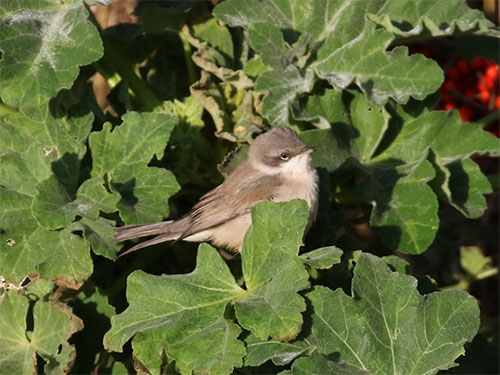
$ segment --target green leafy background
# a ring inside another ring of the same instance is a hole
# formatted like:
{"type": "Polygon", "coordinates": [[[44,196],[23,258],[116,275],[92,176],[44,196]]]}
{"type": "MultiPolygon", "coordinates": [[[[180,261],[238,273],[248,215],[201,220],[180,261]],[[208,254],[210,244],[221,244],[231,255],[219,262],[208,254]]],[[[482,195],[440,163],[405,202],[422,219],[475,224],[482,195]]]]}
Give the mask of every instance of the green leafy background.
{"type": "Polygon", "coordinates": [[[474,58],[500,38],[500,30],[463,0],[394,0],[372,1],[322,0],[226,0],[215,6],[203,1],[141,1],[132,15],[139,21],[103,28],[97,20],[95,4],[112,8],[114,1],[3,0],[0,4],[0,374],[66,373],[233,374],[361,374],[498,373],[498,307],[498,261],[489,251],[499,243],[494,223],[495,176],[488,176],[471,158],[500,156],[500,141],[476,123],[463,123],[457,111],[434,111],[444,71],[436,61],[409,51],[412,42],[451,37],[462,55],[474,58]],[[308,145],[319,147],[312,159],[320,174],[320,207],[316,223],[304,238],[309,213],[304,201],[281,203],[263,202],[252,208],[252,226],[246,235],[241,255],[230,255],[207,244],[176,243],[159,245],[120,259],[117,252],[130,245],[114,242],[115,226],[154,222],[181,216],[205,193],[218,184],[243,160],[255,135],[280,124],[294,128],[308,145]],[[97,72],[110,90],[104,97],[96,90],[97,72]]]}

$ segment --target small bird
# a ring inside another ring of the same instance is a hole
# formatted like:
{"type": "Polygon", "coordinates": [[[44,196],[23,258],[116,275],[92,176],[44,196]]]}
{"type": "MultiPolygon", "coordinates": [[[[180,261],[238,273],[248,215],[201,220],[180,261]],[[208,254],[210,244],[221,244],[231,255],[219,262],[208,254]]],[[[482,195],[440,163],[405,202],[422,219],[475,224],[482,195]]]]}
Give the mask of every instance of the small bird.
{"type": "Polygon", "coordinates": [[[157,235],[156,237],[138,244],[124,252],[120,256],[164,241],[179,240],[198,242],[209,241],[217,246],[221,246],[230,251],[241,252],[244,236],[251,223],[250,208],[262,201],[269,200],[279,202],[301,199],[307,202],[310,214],[308,227],[313,223],[316,217],[318,205],[318,175],[316,169],[312,166],[310,153],[317,148],[306,146],[294,130],[287,127],[274,127],[269,131],[258,136],[250,146],[247,158],[228,176],[224,182],[201,197],[198,203],[186,214],[179,219],[150,224],[125,226],[117,228],[116,241],[122,241],[140,237],[157,235]]]}

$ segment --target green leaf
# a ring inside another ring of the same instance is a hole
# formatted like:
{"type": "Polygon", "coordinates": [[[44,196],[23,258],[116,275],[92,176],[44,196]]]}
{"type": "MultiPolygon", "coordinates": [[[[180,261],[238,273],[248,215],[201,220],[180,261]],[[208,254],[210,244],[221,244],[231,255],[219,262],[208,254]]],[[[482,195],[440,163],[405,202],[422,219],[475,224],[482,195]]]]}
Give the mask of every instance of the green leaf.
{"type": "Polygon", "coordinates": [[[44,181],[37,186],[38,194],[33,198],[32,209],[32,214],[42,226],[52,229],[56,229],[62,227],[67,227],[76,215],[95,220],[99,215],[99,211],[108,212],[112,212],[117,210],[116,206],[119,200],[119,196],[108,193],[104,187],[101,179],[95,178],[84,181],[78,190],[76,198],[73,200],[68,191],[60,184],[55,176],[51,176],[50,178],[44,181]]]}
{"type": "MultiPolygon", "coordinates": [[[[212,368],[224,369],[222,373],[230,373],[233,367],[240,366],[244,352],[243,345],[236,340],[240,330],[232,323],[223,319],[224,310],[227,304],[243,292],[235,282],[227,266],[214,249],[204,243],[199,249],[196,269],[191,274],[168,276],[152,276],[137,270],[128,278],[127,297],[130,306],[121,314],[112,318],[112,329],[104,336],[104,345],[108,350],[121,351],[124,343],[136,333],[155,328],[150,335],[144,335],[138,339],[137,348],[141,352],[142,345],[155,345],[158,355],[163,347],[170,358],[174,359],[184,373],[189,373],[193,370],[212,368]],[[196,341],[203,342],[206,355],[201,361],[193,362],[192,337],[196,341]],[[226,361],[211,361],[209,367],[206,358],[216,358],[221,355],[226,361]],[[222,339],[216,345],[212,342],[215,334],[222,339]],[[161,338],[161,342],[154,344],[157,335],[161,338]]],[[[146,363],[152,361],[146,358],[146,363]]]]}
{"type": "Polygon", "coordinates": [[[313,146],[318,148],[318,150],[312,153],[312,162],[315,167],[320,168],[324,168],[330,171],[335,170],[341,166],[351,154],[351,150],[337,137],[331,129],[315,129],[307,131],[301,133],[301,137],[308,146],[313,146]]]}
{"type": "Polygon", "coordinates": [[[340,90],[326,89],[308,96],[302,104],[294,108],[293,118],[297,120],[309,122],[311,123],[320,129],[329,129],[331,128],[335,131],[339,126],[345,128],[345,125],[350,123],[345,106],[342,100],[342,93],[340,90]]]}
{"type": "MultiPolygon", "coordinates": [[[[84,286],[82,291],[75,296],[71,303],[74,313],[84,321],[84,329],[72,338],[72,342],[75,346],[78,354],[72,368],[72,372],[77,373],[88,373],[93,371],[99,360],[99,353],[104,351],[102,344],[102,339],[105,333],[110,327],[110,317],[116,314],[114,307],[109,304],[108,298],[100,288],[94,286],[90,287],[91,282],[84,286]]],[[[127,374],[127,372],[120,374],[123,375],[127,374]]]]}
{"type": "Polygon", "coordinates": [[[280,29],[274,24],[267,22],[258,22],[250,25],[248,29],[248,33],[251,45],[254,50],[261,54],[263,63],[276,69],[283,69],[290,65],[294,57],[301,57],[299,56],[294,56],[293,51],[283,38],[283,35],[280,29]]]}
{"type": "Polygon", "coordinates": [[[364,253],[358,259],[355,269],[352,287],[354,298],[347,296],[340,288],[333,292],[319,285],[306,295],[313,305],[311,336],[307,339],[310,343],[317,346],[319,352],[323,354],[339,353],[339,363],[355,369],[359,372],[369,371],[374,374],[436,374],[438,370],[450,368],[454,365],[453,361],[464,352],[463,343],[472,340],[479,326],[479,311],[477,303],[473,297],[462,291],[453,290],[421,296],[416,290],[417,282],[413,277],[395,272],[391,272],[388,266],[381,260],[372,255],[364,253]]]}
{"type": "Polygon", "coordinates": [[[76,214],[76,208],[70,195],[58,181],[55,176],[51,176],[46,180],[42,181],[37,188],[38,193],[33,200],[32,211],[33,216],[35,217],[42,226],[51,229],[55,229],[67,226],[74,218],[76,214]]]}
{"type": "Polygon", "coordinates": [[[165,350],[165,342],[169,343],[167,351],[169,357],[175,358],[178,369],[181,374],[201,373],[230,374],[235,366],[241,367],[245,349],[243,343],[236,339],[242,331],[236,324],[221,317],[221,318],[190,334],[177,340],[168,340],[169,335],[166,330],[151,330],[137,335],[133,340],[132,345],[136,359],[143,364],[147,364],[147,368],[152,370],[152,374],[160,374],[160,362],[158,354],[165,350]]]}
{"type": "Polygon", "coordinates": [[[93,157],[93,161],[92,176],[98,176],[108,173],[112,176],[116,173],[126,174],[127,170],[133,171],[135,168],[146,165],[155,154],[160,158],[165,148],[171,132],[176,123],[175,117],[166,114],[158,113],[148,113],[128,112],[123,117],[123,123],[119,126],[115,127],[111,133],[111,124],[105,123],[101,132],[94,132],[89,136],[89,141],[93,157]]]}
{"type": "Polygon", "coordinates": [[[302,325],[302,313],[306,307],[303,298],[296,293],[308,287],[308,275],[298,255],[298,249],[301,244],[303,232],[307,224],[309,215],[306,203],[300,199],[285,203],[263,202],[252,208],[252,225],[245,236],[242,254],[242,267],[247,290],[245,298],[235,302],[236,315],[240,324],[263,340],[270,336],[278,340],[289,340],[294,338],[299,332],[302,325]]]}
{"type": "Polygon", "coordinates": [[[321,248],[302,254],[300,257],[302,262],[314,268],[319,269],[324,269],[331,268],[335,264],[340,263],[343,252],[338,248],[334,246],[329,246],[321,248]]]}
{"type": "Polygon", "coordinates": [[[17,0],[5,0],[0,6],[0,33],[2,37],[2,58],[0,62],[0,95],[5,103],[18,107],[28,116],[34,118],[44,118],[48,110],[47,103],[61,89],[70,87],[77,76],[80,66],[88,64],[100,58],[103,53],[102,43],[95,27],[87,19],[89,14],[81,1],[72,0],[63,4],[54,0],[31,0],[23,1],[22,8],[17,0]]]}
{"type": "Polygon", "coordinates": [[[78,189],[77,194],[77,201],[78,205],[76,210],[78,215],[94,220],[96,220],[99,216],[99,211],[110,213],[116,211],[116,208],[119,198],[114,194],[109,193],[105,188],[102,180],[97,178],[91,178],[83,182],[78,189]]]}
{"type": "Polygon", "coordinates": [[[244,4],[233,0],[219,4],[213,12],[216,17],[229,24],[247,28],[252,47],[261,55],[264,63],[273,67],[275,71],[262,73],[257,80],[257,89],[266,91],[269,95],[264,102],[262,113],[273,125],[286,124],[288,120],[287,109],[296,99],[297,95],[309,92],[316,78],[325,79],[336,88],[345,89],[353,82],[358,85],[370,101],[381,105],[391,98],[405,104],[411,97],[422,99],[439,88],[443,80],[443,73],[435,62],[420,55],[408,56],[406,48],[400,46],[386,52],[394,38],[393,34],[383,29],[376,30],[374,23],[365,19],[367,14],[385,14],[385,2],[331,2],[324,0],[315,1],[313,4],[278,0],[267,0],[256,3],[249,1],[244,4]],[[280,71],[288,72],[279,81],[280,71]],[[352,24],[358,25],[353,29],[352,24]]]}
{"type": "Polygon", "coordinates": [[[481,171],[478,165],[472,159],[466,159],[451,163],[447,166],[450,173],[448,184],[450,193],[449,199],[449,203],[458,210],[465,216],[471,218],[478,218],[483,215],[487,207],[487,203],[484,195],[492,192],[492,188],[488,179],[481,171]]]}
{"type": "Polygon", "coordinates": [[[12,238],[8,233],[0,235],[0,272],[5,278],[14,282],[19,282],[27,275],[39,275],[54,281],[59,285],[63,285],[77,290],[90,275],[93,267],[88,246],[82,238],[73,235],[66,229],[58,231],[50,231],[38,226],[34,231],[22,236],[12,238]]]}
{"type": "Polygon", "coordinates": [[[146,167],[148,163],[154,155],[161,156],[176,122],[176,117],[160,113],[142,113],[130,112],[123,116],[123,123],[111,132],[111,125],[106,123],[102,131],[92,133],[89,140],[93,158],[92,176],[96,177],[108,175],[114,191],[120,194],[121,199],[118,205],[123,220],[128,224],[137,224],[146,222],[159,221],[164,217],[168,217],[168,198],[180,188],[171,172],[157,168],[146,167]]]}
{"type": "Polygon", "coordinates": [[[481,125],[472,123],[463,123],[457,111],[434,111],[425,113],[418,117],[405,123],[401,130],[390,146],[374,159],[374,161],[393,159],[397,159],[409,162],[419,160],[426,148],[430,147],[444,165],[473,156],[487,154],[494,156],[500,156],[500,140],[491,134],[483,130],[481,125]]]}
{"type": "Polygon", "coordinates": [[[310,357],[302,357],[297,359],[293,364],[291,370],[283,371],[278,374],[281,375],[297,375],[306,374],[311,375],[316,374],[318,375],[327,374],[355,375],[366,372],[361,372],[357,369],[345,364],[338,364],[338,358],[335,353],[329,356],[320,354],[315,350],[310,357]]]}
{"type": "Polygon", "coordinates": [[[121,244],[115,240],[116,230],[114,221],[108,220],[101,217],[94,220],[90,220],[84,217],[80,220],[71,224],[69,228],[72,231],[81,231],[86,241],[91,243],[93,252],[106,258],[112,260],[116,259],[116,255],[121,248],[121,244]]]}
{"type": "Polygon", "coordinates": [[[0,186],[0,202],[2,202],[2,208],[0,211],[0,233],[5,235],[0,237],[6,241],[19,240],[23,234],[29,234],[37,227],[37,223],[35,219],[31,214],[31,209],[32,197],[6,189],[0,186]]]}
{"type": "Polygon", "coordinates": [[[443,74],[437,63],[418,54],[408,56],[408,49],[404,47],[397,47],[389,52],[385,52],[393,39],[393,35],[384,30],[375,30],[374,25],[367,23],[362,33],[355,39],[332,50],[332,44],[327,41],[323,47],[318,51],[318,60],[315,64],[315,69],[318,75],[327,80],[335,87],[344,89],[353,82],[359,87],[370,101],[380,105],[392,98],[401,103],[405,103],[412,97],[422,100],[428,95],[438,89],[443,81],[443,74]],[[401,69],[402,65],[406,69],[401,69]]]}
{"type": "Polygon", "coordinates": [[[68,371],[74,354],[74,348],[67,343],[68,339],[76,332],[82,329],[82,321],[74,315],[68,307],[59,303],[52,303],[40,300],[36,302],[32,311],[33,331],[27,331],[26,316],[30,314],[29,299],[12,291],[8,291],[0,303],[0,350],[3,354],[0,358],[0,374],[17,374],[30,375],[36,372],[36,363],[34,359],[35,352],[47,362],[44,367],[52,373],[61,374],[68,371]],[[59,345],[62,345],[62,352],[59,352],[59,345]]]}
{"type": "Polygon", "coordinates": [[[214,10],[213,14],[224,22],[234,26],[242,26],[247,28],[252,24],[258,22],[268,22],[288,32],[289,37],[293,38],[292,30],[296,30],[302,33],[308,33],[315,40],[319,42],[324,40],[330,33],[337,34],[340,38],[349,37],[359,32],[352,29],[352,24],[362,25],[364,21],[364,14],[370,10],[376,10],[379,4],[370,2],[357,2],[351,3],[333,2],[325,0],[319,0],[311,3],[303,2],[292,2],[285,0],[270,0],[260,1],[258,7],[255,1],[241,2],[237,0],[230,0],[219,4],[214,10]]]}
{"type": "Polygon", "coordinates": [[[396,249],[405,253],[418,254],[424,252],[433,241],[438,228],[438,202],[435,195],[427,182],[431,180],[435,174],[431,164],[426,160],[397,167],[387,165],[373,166],[374,176],[365,183],[365,195],[376,199],[370,221],[375,232],[380,234],[385,244],[391,248],[396,249]]]}
{"type": "Polygon", "coordinates": [[[305,341],[287,342],[282,342],[274,340],[262,341],[256,336],[251,333],[245,340],[247,350],[247,354],[244,360],[245,366],[257,366],[269,360],[270,360],[275,364],[281,366],[291,362],[296,358],[303,355],[308,354],[313,350],[305,341]]]}
{"type": "Polygon", "coordinates": [[[378,15],[369,14],[368,17],[382,26],[392,33],[404,37],[408,37],[421,34],[425,30],[435,37],[440,36],[457,34],[461,32],[482,31],[490,29],[494,24],[487,20],[482,12],[476,9],[470,9],[465,0],[451,0],[439,4],[431,1],[423,0],[412,2],[404,2],[396,0],[390,0],[385,3],[383,8],[378,15]]]}
{"type": "Polygon", "coordinates": [[[178,191],[180,187],[175,179],[174,175],[170,171],[160,168],[143,166],[135,168],[134,170],[126,173],[118,172],[113,175],[113,181],[112,186],[116,192],[120,194],[121,198],[117,205],[120,211],[120,215],[125,223],[130,224],[140,224],[146,222],[158,222],[169,215],[168,198],[178,191]],[[129,178],[133,172],[133,178],[129,178]]]}
{"type": "Polygon", "coordinates": [[[3,118],[0,122],[0,184],[12,190],[34,196],[37,192],[38,184],[52,175],[51,170],[62,177],[76,179],[78,175],[75,170],[86,151],[85,142],[94,116],[85,116],[75,119],[56,119],[51,116],[39,121],[31,120],[20,113],[3,118]],[[72,165],[70,176],[62,170],[70,165],[72,165]]]}
{"type": "Polygon", "coordinates": [[[352,126],[356,129],[353,135],[352,147],[355,151],[356,158],[364,163],[369,162],[374,155],[389,125],[389,115],[384,108],[374,105],[368,101],[366,97],[358,92],[354,92],[354,98],[350,106],[352,126]]]}
{"type": "Polygon", "coordinates": [[[192,25],[194,37],[195,37],[205,42],[210,46],[216,49],[220,54],[219,60],[214,61],[217,65],[231,67],[233,64],[233,58],[234,54],[233,49],[233,43],[230,32],[226,26],[221,26],[215,18],[210,18],[206,21],[192,25]]]}
{"type": "Polygon", "coordinates": [[[473,246],[461,246],[460,249],[460,265],[467,273],[469,275],[476,277],[482,273],[494,269],[491,265],[492,261],[491,257],[485,256],[479,247],[473,246]]]}
{"type": "Polygon", "coordinates": [[[262,113],[268,119],[272,125],[289,125],[289,106],[296,98],[300,94],[311,91],[313,84],[313,73],[307,72],[304,76],[295,66],[290,66],[283,71],[266,71],[259,76],[256,82],[256,89],[264,91],[268,93],[263,102],[262,107],[262,113]]]}
{"type": "Polygon", "coordinates": [[[398,272],[402,274],[406,274],[408,273],[409,263],[404,259],[394,255],[389,255],[391,256],[385,256],[381,258],[386,264],[390,266],[392,270],[398,272]]]}
{"type": "Polygon", "coordinates": [[[239,324],[262,339],[271,336],[277,340],[290,340],[298,334],[302,325],[302,313],[306,308],[304,300],[297,292],[308,287],[308,274],[298,255],[304,229],[308,221],[308,209],[306,202],[298,200],[284,203],[262,202],[252,208],[252,226],[246,235],[242,255],[243,272],[246,290],[240,288],[236,283],[227,266],[213,248],[205,244],[199,245],[197,267],[190,275],[154,276],[138,271],[129,276],[127,290],[128,309],[112,319],[112,327],[103,340],[107,350],[119,351],[128,339],[140,332],[132,342],[139,362],[156,373],[162,364],[161,354],[165,352],[168,358],[173,359],[183,374],[193,371],[211,371],[229,374],[234,366],[241,366],[241,360],[245,353],[243,343],[236,339],[240,332],[233,322],[225,319],[224,312],[229,303],[233,303],[239,324]],[[206,348],[200,356],[201,347],[206,348]],[[216,357],[220,361],[211,361],[216,357]]]}

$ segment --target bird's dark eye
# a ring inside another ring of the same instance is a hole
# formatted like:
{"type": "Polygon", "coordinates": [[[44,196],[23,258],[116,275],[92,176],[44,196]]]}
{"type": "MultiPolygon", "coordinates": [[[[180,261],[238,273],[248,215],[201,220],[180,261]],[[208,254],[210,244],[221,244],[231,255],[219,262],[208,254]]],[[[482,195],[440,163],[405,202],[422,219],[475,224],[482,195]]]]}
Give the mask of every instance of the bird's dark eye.
{"type": "Polygon", "coordinates": [[[289,159],[289,154],[285,152],[284,152],[280,154],[279,157],[280,159],[285,161],[289,159]]]}

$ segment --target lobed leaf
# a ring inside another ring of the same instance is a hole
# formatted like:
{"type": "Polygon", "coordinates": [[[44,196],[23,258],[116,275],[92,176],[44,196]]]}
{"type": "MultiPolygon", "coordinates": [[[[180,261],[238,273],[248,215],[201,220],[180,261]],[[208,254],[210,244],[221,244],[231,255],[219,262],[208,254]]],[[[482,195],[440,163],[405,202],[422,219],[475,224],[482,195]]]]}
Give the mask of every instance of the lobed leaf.
{"type": "Polygon", "coordinates": [[[88,64],[100,58],[103,53],[103,46],[96,28],[87,19],[89,14],[83,3],[77,0],[72,0],[63,4],[54,0],[4,0],[0,6],[0,27],[2,58],[0,62],[0,95],[5,103],[20,108],[22,112],[31,118],[41,119],[46,117],[48,110],[48,102],[59,90],[70,87],[77,76],[80,66],[88,64]]]}
{"type": "Polygon", "coordinates": [[[12,291],[7,291],[0,303],[0,350],[3,354],[0,358],[0,373],[7,374],[15,374],[32,375],[36,370],[35,354],[39,355],[46,363],[44,367],[46,371],[56,374],[63,374],[69,370],[74,354],[74,348],[66,342],[74,333],[82,329],[82,321],[73,314],[69,308],[61,304],[38,300],[34,305],[32,312],[29,309],[29,299],[12,291]],[[26,321],[31,313],[33,321],[33,329],[28,331],[26,321]]]}
{"type": "Polygon", "coordinates": [[[437,3],[429,0],[423,0],[412,2],[403,2],[395,0],[389,0],[384,5],[377,15],[368,13],[368,17],[382,26],[392,33],[401,37],[409,37],[422,34],[425,31],[429,32],[433,37],[469,32],[487,31],[494,25],[488,20],[487,20],[482,12],[476,9],[471,9],[464,0],[453,0],[441,3],[437,3]]]}
{"type": "MultiPolygon", "coordinates": [[[[477,303],[473,297],[464,292],[456,290],[437,292],[421,297],[416,288],[416,279],[410,276],[390,271],[389,267],[381,260],[372,255],[364,253],[359,256],[354,272],[352,288],[354,298],[345,295],[340,288],[333,292],[323,287],[316,287],[306,295],[311,302],[314,310],[311,334],[307,340],[317,347],[319,352],[324,355],[340,354],[334,361],[339,365],[347,366],[359,372],[368,372],[376,374],[433,374],[453,366],[453,361],[464,352],[463,346],[465,342],[471,341],[477,331],[479,323],[479,312],[477,303]]],[[[304,363],[314,361],[303,359],[304,363]]]]}
{"type": "Polygon", "coordinates": [[[391,52],[385,52],[393,39],[393,35],[384,30],[378,30],[367,22],[362,33],[350,42],[332,49],[332,43],[326,41],[324,46],[318,51],[318,59],[314,66],[315,70],[319,76],[327,80],[335,87],[344,89],[353,82],[358,86],[370,101],[382,105],[391,97],[398,102],[405,103],[412,97],[422,100],[429,94],[437,90],[441,85],[444,79],[442,71],[434,61],[418,54],[409,56],[407,47],[395,47],[391,52]],[[405,69],[400,68],[405,65],[405,69]]]}
{"type": "Polygon", "coordinates": [[[168,217],[168,198],[179,189],[178,185],[172,173],[166,170],[147,167],[148,163],[154,155],[161,156],[176,122],[176,117],[160,113],[142,113],[130,112],[123,116],[123,124],[111,131],[111,125],[106,123],[102,131],[92,133],[89,138],[89,142],[93,157],[92,176],[103,178],[107,176],[110,182],[110,187],[122,197],[117,205],[123,220],[128,224],[137,224],[147,222],[159,221],[164,217],[168,217]]]}
{"type": "Polygon", "coordinates": [[[334,246],[327,246],[302,254],[300,257],[303,263],[317,269],[324,269],[331,268],[335,264],[340,263],[342,254],[342,250],[334,246]]]}
{"type": "Polygon", "coordinates": [[[304,341],[284,342],[273,340],[262,341],[257,336],[250,334],[245,340],[247,352],[244,362],[245,366],[257,366],[262,364],[267,361],[271,360],[275,365],[285,365],[296,359],[296,358],[310,353],[315,349],[304,341]]]}
{"type": "MultiPolygon", "coordinates": [[[[179,367],[187,374],[191,369],[224,368],[224,373],[229,373],[232,368],[241,364],[241,359],[244,354],[241,344],[236,339],[240,331],[234,324],[223,319],[224,310],[227,304],[243,292],[235,282],[227,266],[214,249],[204,243],[199,249],[196,268],[190,275],[154,276],[136,270],[128,279],[127,298],[130,306],[121,314],[111,318],[112,326],[104,338],[104,345],[108,350],[121,351],[124,343],[137,333],[153,329],[151,333],[140,336],[134,344],[142,359],[143,345],[156,347],[156,355],[160,355],[161,351],[166,350],[169,357],[175,359],[179,367]],[[215,358],[221,353],[227,356],[225,362],[215,361],[209,363],[203,360],[192,363],[193,352],[189,345],[195,337],[198,342],[213,343],[214,335],[227,340],[216,341],[218,345],[204,345],[207,357],[215,358]]],[[[156,364],[156,360],[145,358],[144,362],[156,364]]]]}
{"type": "Polygon", "coordinates": [[[296,293],[308,287],[308,275],[298,255],[298,250],[302,242],[303,232],[307,224],[309,215],[306,203],[300,199],[286,203],[263,202],[252,208],[252,225],[245,237],[242,253],[242,268],[247,290],[244,298],[237,300],[235,304],[236,315],[240,324],[260,338],[264,340],[270,336],[277,340],[290,340],[298,334],[302,325],[302,313],[306,308],[303,298],[296,293]]]}
{"type": "Polygon", "coordinates": [[[408,164],[398,167],[387,165],[373,166],[374,176],[364,184],[364,194],[375,199],[375,203],[370,220],[374,231],[380,234],[385,244],[391,248],[407,253],[419,254],[425,251],[433,241],[438,228],[439,219],[437,215],[438,207],[438,202],[436,197],[428,183],[436,175],[432,166],[426,159],[412,165],[408,164]]]}
{"type": "Polygon", "coordinates": [[[93,266],[88,245],[80,237],[73,235],[66,229],[58,231],[52,231],[38,227],[30,232],[17,236],[11,236],[7,233],[1,235],[0,250],[0,272],[5,278],[14,282],[19,282],[27,275],[36,275],[53,280],[58,284],[75,289],[79,288],[92,272],[93,266]]]}

